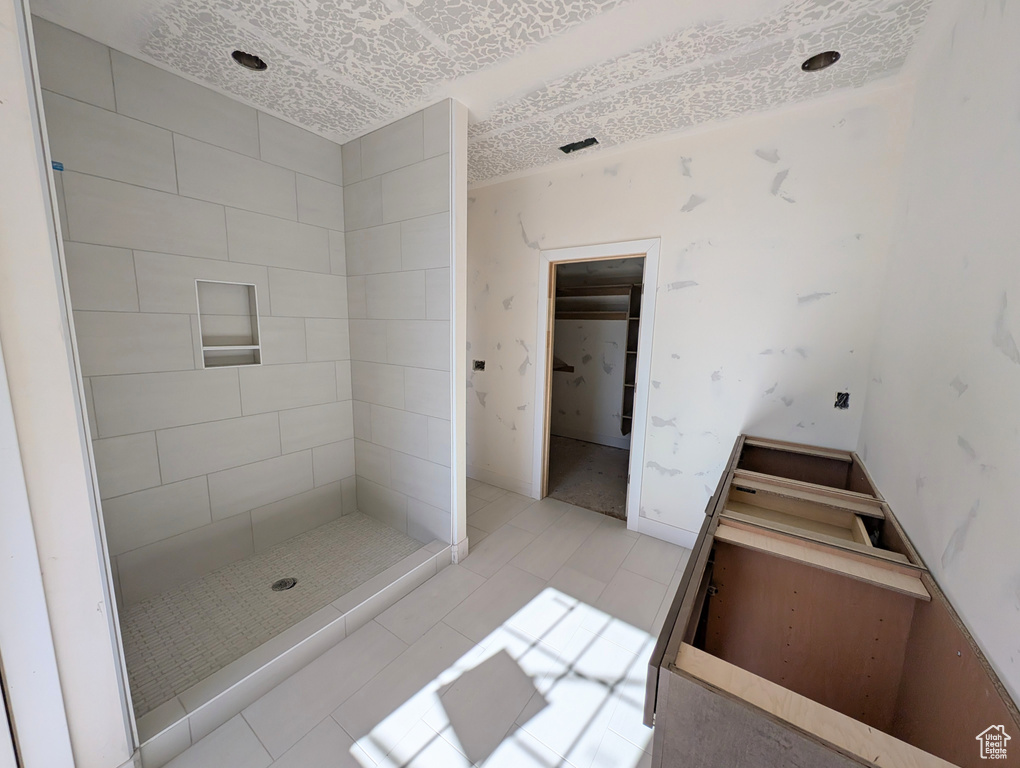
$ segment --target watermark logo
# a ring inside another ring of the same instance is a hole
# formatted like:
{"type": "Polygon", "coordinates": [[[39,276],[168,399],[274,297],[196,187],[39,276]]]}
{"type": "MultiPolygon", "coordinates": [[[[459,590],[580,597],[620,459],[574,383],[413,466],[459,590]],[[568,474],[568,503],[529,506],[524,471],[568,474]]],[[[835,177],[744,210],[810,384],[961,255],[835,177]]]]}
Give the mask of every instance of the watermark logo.
{"type": "Polygon", "coordinates": [[[995,725],[988,728],[976,737],[980,744],[980,755],[981,759],[997,760],[1005,760],[1007,757],[1007,742],[1012,739],[1006,732],[1004,726],[1000,725],[995,725]]]}

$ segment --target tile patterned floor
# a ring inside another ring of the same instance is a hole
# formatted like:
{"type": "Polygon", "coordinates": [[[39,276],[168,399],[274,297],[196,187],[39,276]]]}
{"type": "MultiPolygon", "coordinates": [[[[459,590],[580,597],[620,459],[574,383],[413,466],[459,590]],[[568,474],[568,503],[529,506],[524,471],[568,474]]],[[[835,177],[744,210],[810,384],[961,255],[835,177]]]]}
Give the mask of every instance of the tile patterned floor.
{"type": "Polygon", "coordinates": [[[549,478],[548,495],[554,498],[621,519],[626,520],[627,477],[630,451],[554,435],[550,437],[549,460],[549,478]]]}
{"type": "Polygon", "coordinates": [[[363,514],[353,513],[121,611],[121,627],[136,717],[140,717],[363,583],[424,545],[417,541],[363,514]],[[285,575],[299,579],[296,587],[283,592],[272,592],[270,584],[285,575]]]}
{"type": "Polygon", "coordinates": [[[539,502],[469,480],[471,555],[460,565],[452,565],[294,675],[170,763],[171,768],[357,768],[385,767],[640,768],[650,765],[651,733],[641,722],[647,657],[690,552],[629,531],[617,520],[549,498],[539,502]]]}

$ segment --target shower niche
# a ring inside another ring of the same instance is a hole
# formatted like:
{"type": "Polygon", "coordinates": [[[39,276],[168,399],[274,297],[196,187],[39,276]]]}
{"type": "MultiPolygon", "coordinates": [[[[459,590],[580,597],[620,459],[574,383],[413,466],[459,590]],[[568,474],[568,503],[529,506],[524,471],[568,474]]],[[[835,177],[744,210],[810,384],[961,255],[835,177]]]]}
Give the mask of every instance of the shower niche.
{"type": "Polygon", "coordinates": [[[261,355],[257,287],[252,284],[196,280],[196,289],[203,368],[212,368],[261,365],[261,355]]]}

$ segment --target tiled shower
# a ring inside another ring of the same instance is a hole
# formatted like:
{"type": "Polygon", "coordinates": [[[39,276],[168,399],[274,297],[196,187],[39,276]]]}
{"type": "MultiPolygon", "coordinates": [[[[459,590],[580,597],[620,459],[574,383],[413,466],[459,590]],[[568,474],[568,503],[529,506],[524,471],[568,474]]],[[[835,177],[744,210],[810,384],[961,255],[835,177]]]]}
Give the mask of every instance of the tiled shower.
{"type": "Polygon", "coordinates": [[[451,544],[451,102],[443,102],[342,145],[38,18],[34,26],[73,316],[107,541],[136,716],[143,716],[228,664],[417,554],[451,544]],[[273,593],[270,583],[286,575],[298,578],[295,588],[273,593]]]}

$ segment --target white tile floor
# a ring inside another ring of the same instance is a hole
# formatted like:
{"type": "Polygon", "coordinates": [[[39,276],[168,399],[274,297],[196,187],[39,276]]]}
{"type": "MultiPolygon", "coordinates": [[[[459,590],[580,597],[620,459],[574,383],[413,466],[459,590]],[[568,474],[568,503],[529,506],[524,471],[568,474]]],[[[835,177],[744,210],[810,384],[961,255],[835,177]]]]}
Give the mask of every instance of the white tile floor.
{"type": "Polygon", "coordinates": [[[471,555],[460,565],[452,565],[280,685],[170,763],[173,768],[329,768],[506,766],[510,768],[634,768],[650,765],[651,731],[641,724],[646,662],[689,552],[628,531],[621,522],[553,499],[538,502],[469,480],[471,555]]]}

